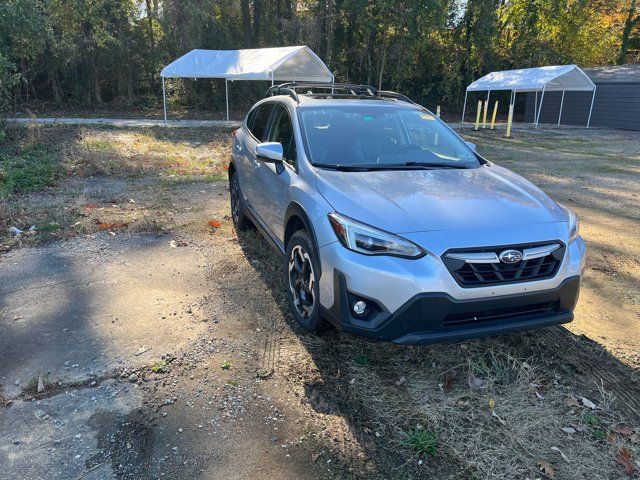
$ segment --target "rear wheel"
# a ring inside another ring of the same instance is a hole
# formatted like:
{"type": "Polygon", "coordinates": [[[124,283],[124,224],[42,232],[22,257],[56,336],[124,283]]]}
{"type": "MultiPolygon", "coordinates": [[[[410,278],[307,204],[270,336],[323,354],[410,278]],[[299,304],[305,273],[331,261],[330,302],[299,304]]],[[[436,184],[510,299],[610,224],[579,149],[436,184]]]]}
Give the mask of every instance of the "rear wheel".
{"type": "Polygon", "coordinates": [[[299,230],[293,234],[288,243],[286,255],[286,283],[288,287],[288,298],[290,307],[295,318],[302,328],[307,331],[317,331],[323,323],[319,313],[319,286],[318,282],[319,266],[317,254],[313,243],[305,230],[299,230]]]}
{"type": "Polygon", "coordinates": [[[232,218],[236,231],[240,231],[246,229],[248,225],[248,219],[245,214],[237,173],[233,172],[230,178],[230,202],[232,218]]]}

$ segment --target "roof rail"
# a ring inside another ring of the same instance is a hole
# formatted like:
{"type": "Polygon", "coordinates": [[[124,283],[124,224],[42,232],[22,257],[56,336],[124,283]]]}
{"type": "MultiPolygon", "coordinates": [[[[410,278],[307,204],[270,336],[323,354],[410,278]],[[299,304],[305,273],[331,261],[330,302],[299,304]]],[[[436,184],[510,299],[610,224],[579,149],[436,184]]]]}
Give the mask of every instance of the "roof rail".
{"type": "Polygon", "coordinates": [[[410,103],[415,105],[416,103],[408,97],[402,94],[396,92],[390,91],[378,91],[378,96],[385,98],[391,98],[399,100],[410,103]]]}
{"type": "MultiPolygon", "coordinates": [[[[388,98],[398,100],[416,105],[415,102],[405,95],[396,92],[390,91],[379,90],[371,86],[359,84],[337,83],[299,82],[289,82],[269,87],[265,96],[282,95],[289,95],[299,104],[298,91],[303,89],[330,90],[327,94],[338,97],[345,97],[352,96],[370,98],[388,98]]],[[[303,94],[307,92],[299,92],[303,94]]],[[[323,95],[317,93],[315,95],[323,95]]]]}
{"type": "MultiPolygon", "coordinates": [[[[290,82],[272,86],[266,91],[266,96],[286,94],[292,95],[289,91],[297,92],[295,90],[304,89],[314,89],[331,90],[331,94],[337,93],[335,91],[347,92],[355,96],[377,96],[378,92],[376,88],[371,86],[357,84],[335,83],[305,82],[290,82]]],[[[299,99],[293,98],[297,101],[299,99]]]]}

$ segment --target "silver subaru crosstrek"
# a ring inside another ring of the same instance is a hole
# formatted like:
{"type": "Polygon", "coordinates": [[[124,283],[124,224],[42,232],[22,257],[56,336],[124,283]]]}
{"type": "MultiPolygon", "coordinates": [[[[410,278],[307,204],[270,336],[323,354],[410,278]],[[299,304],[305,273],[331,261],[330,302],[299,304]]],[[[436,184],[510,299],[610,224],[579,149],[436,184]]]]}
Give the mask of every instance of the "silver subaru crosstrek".
{"type": "Polygon", "coordinates": [[[238,231],[251,221],[284,257],[289,304],[294,317],[305,330],[315,331],[325,319],[344,331],[401,344],[422,344],[537,328],[571,321],[578,296],[586,249],[575,213],[553,201],[536,186],[514,173],[484,159],[441,120],[403,95],[360,85],[291,83],[270,87],[265,98],[253,106],[241,127],[234,131],[229,175],[232,219],[238,231]]]}

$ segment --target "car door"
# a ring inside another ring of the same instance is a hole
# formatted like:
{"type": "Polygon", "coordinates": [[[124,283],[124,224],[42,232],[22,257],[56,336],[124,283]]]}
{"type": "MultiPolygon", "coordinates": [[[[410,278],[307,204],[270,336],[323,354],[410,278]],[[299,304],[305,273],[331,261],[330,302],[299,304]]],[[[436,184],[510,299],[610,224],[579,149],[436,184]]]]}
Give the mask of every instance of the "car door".
{"type": "Polygon", "coordinates": [[[284,161],[282,166],[277,166],[272,163],[258,161],[255,165],[253,181],[253,186],[255,190],[260,192],[261,201],[255,204],[256,211],[267,227],[282,241],[282,236],[285,211],[285,203],[286,193],[296,169],[297,151],[292,124],[288,109],[282,103],[275,103],[266,142],[278,142],[282,144],[284,161]]]}
{"type": "Polygon", "coordinates": [[[255,154],[257,145],[267,140],[269,122],[271,118],[274,103],[271,102],[258,104],[249,114],[247,118],[246,128],[241,135],[236,135],[237,142],[234,146],[234,156],[241,166],[244,175],[239,176],[241,189],[246,202],[251,210],[255,213],[255,205],[261,203],[261,193],[254,188],[254,174],[258,161],[255,154]]]}

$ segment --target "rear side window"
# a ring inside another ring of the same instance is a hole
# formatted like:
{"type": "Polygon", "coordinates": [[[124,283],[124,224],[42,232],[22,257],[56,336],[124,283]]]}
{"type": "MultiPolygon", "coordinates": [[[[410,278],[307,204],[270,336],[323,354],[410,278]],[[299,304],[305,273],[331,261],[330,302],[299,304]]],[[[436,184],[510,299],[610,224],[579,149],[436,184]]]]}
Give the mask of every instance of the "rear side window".
{"type": "Polygon", "coordinates": [[[251,111],[247,119],[247,127],[256,139],[261,142],[266,141],[267,128],[270,115],[272,110],[273,104],[265,104],[257,106],[253,111],[251,111]]]}

